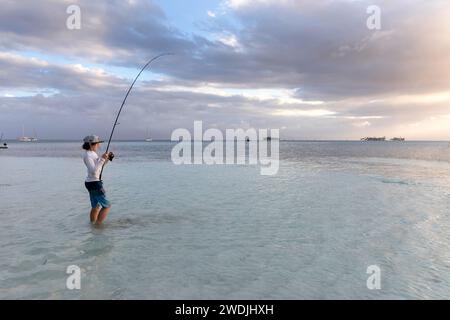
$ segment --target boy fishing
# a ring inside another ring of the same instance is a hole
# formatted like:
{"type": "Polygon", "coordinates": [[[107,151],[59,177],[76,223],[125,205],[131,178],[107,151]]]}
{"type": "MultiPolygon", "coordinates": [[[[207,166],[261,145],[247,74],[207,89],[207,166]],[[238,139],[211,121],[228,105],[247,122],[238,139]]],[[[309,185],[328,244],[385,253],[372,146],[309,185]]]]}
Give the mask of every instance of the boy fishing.
{"type": "Polygon", "coordinates": [[[90,135],[85,137],[83,141],[84,143],[82,147],[85,151],[83,158],[84,163],[87,168],[87,176],[85,182],[85,186],[89,193],[91,205],[90,218],[91,223],[98,226],[101,225],[108,215],[111,205],[107,198],[103,187],[103,183],[100,179],[101,170],[105,164],[113,159],[114,155],[112,152],[104,153],[100,158],[96,152],[100,149],[102,141],[97,135],[90,135]]]}
{"type": "Polygon", "coordinates": [[[102,142],[99,137],[95,135],[91,135],[84,138],[83,150],[86,150],[83,159],[88,171],[88,175],[86,179],[85,185],[89,192],[91,204],[90,221],[96,225],[101,225],[106,218],[109,212],[111,206],[106,197],[101,178],[102,176],[103,168],[106,163],[114,158],[114,154],[112,152],[108,152],[111,141],[121,113],[127,99],[134,85],[143,71],[154,61],[166,55],[173,55],[170,53],[164,53],[156,56],[147,62],[137,75],[127,92],[115,119],[108,143],[106,152],[99,158],[96,152],[99,149],[102,142]]]}

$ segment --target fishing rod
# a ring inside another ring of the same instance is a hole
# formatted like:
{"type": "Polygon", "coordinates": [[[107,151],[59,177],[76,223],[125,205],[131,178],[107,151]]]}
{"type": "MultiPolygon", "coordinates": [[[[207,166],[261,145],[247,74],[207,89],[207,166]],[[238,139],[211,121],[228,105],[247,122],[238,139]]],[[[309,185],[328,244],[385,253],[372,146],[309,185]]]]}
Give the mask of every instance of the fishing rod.
{"type": "MultiPolygon", "coordinates": [[[[173,55],[173,53],[163,53],[154,57],[145,64],[136,77],[129,88],[122,103],[112,128],[105,153],[108,153],[111,141],[116,127],[119,123],[118,122],[121,112],[130,93],[134,85],[141,74],[151,63],[161,57],[169,55],[173,55]]],[[[102,175],[104,167],[105,164],[103,164],[99,178],[101,182],[102,179],[102,175]]],[[[109,159],[112,161],[113,156],[109,159]]]]}

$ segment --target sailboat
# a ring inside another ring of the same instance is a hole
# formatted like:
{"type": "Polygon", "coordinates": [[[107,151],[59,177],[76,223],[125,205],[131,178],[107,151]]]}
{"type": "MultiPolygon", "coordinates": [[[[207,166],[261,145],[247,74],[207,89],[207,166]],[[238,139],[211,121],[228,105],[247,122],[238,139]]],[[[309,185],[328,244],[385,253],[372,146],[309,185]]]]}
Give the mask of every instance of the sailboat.
{"type": "Polygon", "coordinates": [[[22,136],[17,139],[21,142],[34,142],[38,141],[38,140],[36,136],[36,132],[34,130],[34,137],[31,137],[25,136],[25,129],[23,125],[22,136]]]}
{"type": "Polygon", "coordinates": [[[147,142],[152,142],[153,141],[149,134],[149,130],[147,128],[147,133],[146,137],[148,137],[144,140],[147,142]]]}
{"type": "MultiPolygon", "coordinates": [[[[0,145],[0,149],[8,149],[8,147],[7,143],[2,143],[4,144],[0,145]]],[[[0,137],[0,144],[3,139],[3,132],[0,137]]]]}

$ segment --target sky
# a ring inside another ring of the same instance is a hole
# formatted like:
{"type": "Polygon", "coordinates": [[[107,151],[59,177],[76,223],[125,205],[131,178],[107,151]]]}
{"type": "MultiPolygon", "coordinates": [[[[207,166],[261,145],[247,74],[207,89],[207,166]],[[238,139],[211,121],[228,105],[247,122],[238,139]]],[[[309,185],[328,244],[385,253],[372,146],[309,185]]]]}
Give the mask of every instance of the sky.
{"type": "Polygon", "coordinates": [[[280,129],[281,139],[358,139],[367,136],[405,137],[410,140],[450,140],[450,2],[446,0],[244,0],[117,0],[101,1],[79,0],[0,0],[0,130],[9,140],[21,136],[24,125],[26,135],[37,134],[40,139],[81,139],[88,134],[108,135],[123,98],[134,77],[150,58],[162,52],[175,53],[158,60],[142,75],[128,99],[115,134],[116,139],[144,139],[149,129],[153,139],[169,139],[173,129],[182,128],[192,130],[194,121],[201,120],[204,128],[265,128],[280,129]],[[72,17],[66,8],[76,4],[80,9],[80,29],[67,28],[67,20],[72,17]],[[367,8],[375,4],[380,10],[380,28],[369,28],[366,22],[374,16],[367,8]]]}

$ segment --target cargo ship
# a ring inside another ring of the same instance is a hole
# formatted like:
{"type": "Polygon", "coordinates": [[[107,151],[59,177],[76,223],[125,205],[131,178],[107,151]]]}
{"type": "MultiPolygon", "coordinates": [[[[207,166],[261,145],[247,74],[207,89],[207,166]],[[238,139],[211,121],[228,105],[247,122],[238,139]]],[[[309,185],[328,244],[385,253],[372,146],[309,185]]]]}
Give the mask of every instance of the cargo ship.
{"type": "Polygon", "coordinates": [[[361,138],[361,141],[386,141],[386,137],[363,137],[365,138],[361,138]]]}

